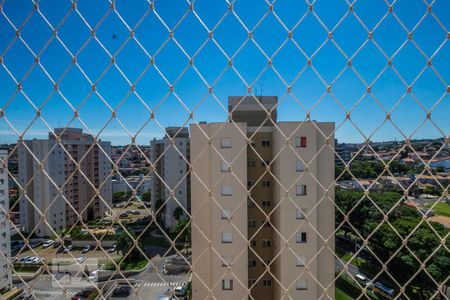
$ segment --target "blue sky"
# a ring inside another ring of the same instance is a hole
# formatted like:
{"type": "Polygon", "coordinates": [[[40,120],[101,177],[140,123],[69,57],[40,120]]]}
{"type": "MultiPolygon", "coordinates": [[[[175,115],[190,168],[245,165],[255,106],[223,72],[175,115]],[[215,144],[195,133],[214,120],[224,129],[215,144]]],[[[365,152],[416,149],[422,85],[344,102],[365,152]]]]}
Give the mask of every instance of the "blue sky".
{"type": "MultiPolygon", "coordinates": [[[[387,121],[372,136],[372,140],[403,139],[398,129],[411,138],[441,137],[450,133],[450,94],[445,92],[450,82],[450,1],[435,0],[430,15],[423,0],[397,0],[393,6],[393,13],[387,14],[389,5],[383,0],[358,0],[353,7],[357,19],[344,0],[318,0],[313,3],[314,14],[308,11],[308,2],[297,0],[277,0],[268,14],[268,2],[261,0],[235,0],[233,13],[227,13],[228,5],[226,0],[196,0],[193,14],[186,0],[155,0],[155,11],[150,11],[148,0],[117,0],[114,13],[108,0],[78,0],[77,11],[71,9],[71,0],[42,0],[39,5],[40,14],[33,10],[33,2],[29,0],[4,0],[0,17],[0,53],[4,61],[0,68],[0,104],[6,118],[0,118],[0,142],[13,142],[18,139],[8,122],[21,133],[26,129],[25,138],[44,137],[48,130],[39,118],[34,121],[37,112],[29,102],[42,107],[42,116],[49,127],[87,127],[101,138],[117,144],[129,143],[130,139],[117,120],[110,120],[112,114],[108,106],[115,110],[119,120],[133,135],[141,129],[136,142],[149,145],[149,140],[164,134],[161,127],[182,125],[189,121],[189,110],[194,110],[194,121],[223,121],[227,116],[218,101],[226,108],[228,95],[241,95],[247,91],[243,80],[252,85],[255,95],[278,95],[280,102],[278,108],[279,120],[305,120],[306,110],[311,110],[311,118],[320,121],[335,121],[338,127],[345,119],[345,112],[358,103],[351,113],[352,120],[367,137],[383,123],[385,115],[380,105],[387,111],[395,107],[391,117],[396,126],[387,121]],[[233,64],[239,75],[227,65],[228,61],[222,51],[234,57],[233,64]],[[135,38],[126,42],[130,34],[122,19],[131,28],[135,28],[135,38]],[[169,33],[185,14],[187,15],[174,31],[174,39],[168,39],[169,33]],[[258,24],[250,41],[241,21],[250,31],[258,24]],[[174,84],[174,94],[170,93],[167,81],[171,84],[184,72],[183,76],[174,84]],[[52,37],[52,31],[47,22],[57,29],[60,41],[52,37]],[[267,66],[267,59],[260,49],[273,60],[273,65],[260,74],[267,66]],[[213,98],[202,78],[211,85],[215,82],[213,98]],[[426,111],[434,107],[431,116],[433,122],[425,121],[426,111]],[[53,93],[54,87],[49,77],[57,82],[61,94],[53,93]],[[73,120],[73,110],[67,103],[79,111],[80,120],[73,120]],[[22,84],[23,93],[18,93],[13,77],[22,84]],[[148,108],[153,109],[157,122],[150,120],[148,108]],[[93,93],[89,80],[97,83],[97,94],[93,93]],[[96,30],[96,39],[92,38],[87,24],[96,30]],[[79,68],[73,64],[69,51],[76,56],[79,68]],[[185,54],[191,57],[196,54],[193,68],[185,54]],[[214,29],[214,41],[208,38],[208,30],[214,29]],[[352,70],[342,52],[352,58],[352,70]],[[21,39],[17,39],[15,30],[11,23],[20,30],[21,39]],[[373,31],[373,40],[367,40],[367,30],[373,31]],[[135,92],[129,95],[130,83],[135,84],[135,92]],[[366,94],[366,85],[371,85],[372,96],[366,94]],[[406,86],[413,84],[411,94],[406,94],[406,86]],[[385,55],[392,58],[392,67],[388,66],[385,55]],[[40,65],[36,63],[32,52],[39,55],[40,65]],[[117,66],[111,65],[110,55],[114,55],[117,66]],[[334,33],[331,41],[324,26],[334,33]],[[293,30],[292,40],[286,40],[289,30],[293,30]],[[414,39],[408,41],[408,31],[412,30],[414,39]],[[428,66],[426,56],[432,57],[432,67],[428,66]],[[155,65],[151,65],[148,55],[154,56],[155,65]],[[326,93],[326,85],[332,85],[331,93],[326,93]],[[286,93],[286,84],[291,85],[291,93],[286,93]],[[306,63],[312,55],[311,66],[306,63]],[[335,26],[347,14],[342,22],[335,26]]],[[[365,139],[348,120],[335,131],[339,141],[360,142],[365,139]]]]}

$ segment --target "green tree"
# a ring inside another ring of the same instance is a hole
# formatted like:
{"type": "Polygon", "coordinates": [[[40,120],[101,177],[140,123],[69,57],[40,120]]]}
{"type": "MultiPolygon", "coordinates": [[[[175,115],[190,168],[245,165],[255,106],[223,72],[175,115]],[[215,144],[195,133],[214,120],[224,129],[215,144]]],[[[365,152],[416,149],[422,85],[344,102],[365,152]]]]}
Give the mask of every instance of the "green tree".
{"type": "MultiPolygon", "coordinates": [[[[421,269],[421,264],[425,261],[425,270],[440,284],[444,283],[450,273],[450,256],[446,249],[441,244],[441,238],[448,234],[449,229],[436,222],[421,223],[421,216],[416,209],[403,205],[401,194],[396,192],[371,192],[367,198],[361,191],[350,191],[337,189],[335,199],[337,207],[348,215],[348,222],[365,238],[370,236],[368,246],[382,262],[391,261],[387,265],[387,271],[399,284],[405,284],[411,279],[406,291],[411,299],[429,299],[436,290],[437,286],[427,273],[421,269]],[[404,247],[402,238],[409,237],[407,243],[408,248],[404,247]],[[388,214],[389,224],[383,221],[384,217],[383,213],[388,214]],[[413,289],[418,290],[418,295],[414,293],[413,289]]],[[[336,214],[336,225],[345,224],[340,228],[345,231],[344,236],[352,236],[359,244],[363,244],[350,225],[346,224],[344,217],[338,210],[336,214]]],[[[375,274],[381,270],[381,265],[377,262],[370,266],[375,274]]],[[[445,240],[446,248],[450,247],[450,242],[445,240]]]]}
{"type": "Polygon", "coordinates": [[[117,235],[116,249],[117,253],[121,254],[125,261],[129,262],[135,260],[142,258],[142,254],[137,247],[141,248],[142,250],[142,244],[140,240],[138,240],[138,244],[136,248],[133,240],[134,239],[136,238],[132,232],[122,232],[117,235]]]}
{"type": "Polygon", "coordinates": [[[162,223],[163,219],[163,217],[166,207],[164,204],[164,201],[160,199],[158,199],[155,206],[156,219],[158,223],[162,223]]]}
{"type": "Polygon", "coordinates": [[[183,215],[183,211],[181,207],[178,206],[174,211],[173,213],[173,217],[178,221],[181,217],[183,215]]]}
{"type": "Polygon", "coordinates": [[[184,218],[179,220],[173,232],[176,236],[179,236],[178,239],[187,243],[190,244],[191,240],[191,223],[189,219],[188,218],[184,218]]]}
{"type": "Polygon", "coordinates": [[[141,200],[144,202],[149,202],[150,204],[151,200],[151,193],[149,192],[144,192],[141,197],[141,200]]]}
{"type": "Polygon", "coordinates": [[[112,193],[112,202],[115,203],[119,203],[124,201],[128,201],[129,200],[131,196],[131,192],[126,192],[120,191],[122,192],[118,192],[112,193]]]}

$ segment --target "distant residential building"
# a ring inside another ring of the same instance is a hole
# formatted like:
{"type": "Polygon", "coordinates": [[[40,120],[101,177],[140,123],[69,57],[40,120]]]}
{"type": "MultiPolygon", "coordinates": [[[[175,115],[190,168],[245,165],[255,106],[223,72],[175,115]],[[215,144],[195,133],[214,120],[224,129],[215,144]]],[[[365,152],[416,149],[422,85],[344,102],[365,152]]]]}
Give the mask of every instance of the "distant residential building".
{"type": "Polygon", "coordinates": [[[379,180],[378,181],[382,186],[383,188],[388,189],[406,189],[413,183],[413,179],[411,177],[401,176],[396,176],[398,177],[392,176],[381,176],[379,180]]]}
{"type": "Polygon", "coordinates": [[[6,287],[12,287],[12,277],[11,270],[8,265],[11,258],[10,233],[10,228],[9,221],[7,215],[9,211],[8,176],[7,169],[8,165],[7,156],[7,151],[3,150],[0,150],[0,251],[3,255],[0,255],[0,290],[6,287]]]}
{"type": "Polygon", "coordinates": [[[446,156],[448,157],[442,157],[434,159],[429,162],[429,166],[434,169],[441,168],[446,172],[450,172],[450,156],[446,156]]]}
{"type": "Polygon", "coordinates": [[[335,143],[335,151],[336,153],[335,158],[335,162],[336,166],[343,167],[352,159],[353,155],[358,149],[358,145],[356,144],[338,143],[338,141],[336,138],[335,143]]]}
{"type": "Polygon", "coordinates": [[[141,175],[129,176],[125,178],[118,176],[112,179],[112,193],[121,192],[127,192],[132,190],[130,189],[135,189],[138,195],[140,195],[151,190],[151,180],[149,176],[145,176],[144,174],[139,174],[141,175]]]}
{"type": "Polygon", "coordinates": [[[435,187],[440,188],[441,186],[446,187],[450,184],[450,173],[441,173],[439,174],[434,175],[426,174],[417,174],[415,177],[419,185],[420,184],[421,184],[425,187],[435,187]]]}
{"type": "Polygon", "coordinates": [[[190,178],[189,169],[190,149],[189,132],[188,128],[174,127],[167,127],[165,136],[160,140],[155,139],[150,142],[150,159],[155,168],[150,174],[151,180],[151,193],[152,205],[155,209],[159,204],[164,203],[163,210],[164,227],[168,228],[174,228],[178,222],[174,216],[175,210],[179,207],[178,212],[183,207],[180,218],[187,217],[185,210],[190,211],[190,178]]]}
{"type": "Polygon", "coordinates": [[[51,132],[48,139],[36,139],[19,142],[18,154],[19,160],[20,205],[20,221],[21,231],[34,233],[38,236],[52,236],[54,232],[58,233],[77,222],[80,215],[84,221],[94,220],[102,217],[108,210],[107,205],[111,205],[112,200],[111,173],[111,162],[108,158],[111,154],[111,143],[99,140],[96,144],[93,136],[83,133],[82,129],[72,128],[58,128],[54,130],[60,141],[60,144],[51,132]],[[95,193],[98,188],[99,194],[95,193]]]}

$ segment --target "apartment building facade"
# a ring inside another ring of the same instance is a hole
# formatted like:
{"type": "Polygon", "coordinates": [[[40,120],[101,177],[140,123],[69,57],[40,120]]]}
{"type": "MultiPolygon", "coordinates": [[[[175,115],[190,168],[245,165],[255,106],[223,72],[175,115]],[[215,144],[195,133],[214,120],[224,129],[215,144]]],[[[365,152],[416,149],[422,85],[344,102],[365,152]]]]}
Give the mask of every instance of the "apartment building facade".
{"type": "Polygon", "coordinates": [[[112,165],[110,160],[111,150],[111,143],[106,141],[96,141],[92,135],[83,133],[82,129],[74,128],[55,128],[56,138],[51,132],[48,139],[36,139],[19,142],[18,153],[19,162],[18,169],[20,187],[20,229],[24,232],[32,232],[39,236],[51,236],[55,233],[59,233],[76,223],[80,215],[84,222],[102,218],[112,205],[112,196],[111,175],[112,165]]]}
{"type": "Polygon", "coordinates": [[[334,123],[304,122],[277,122],[276,97],[264,96],[260,97],[229,97],[229,107],[232,123],[191,124],[192,204],[192,218],[193,291],[195,299],[244,299],[249,296],[259,300],[282,299],[288,295],[293,299],[317,299],[323,294],[334,300],[334,185],[334,123]]]}
{"type": "Polygon", "coordinates": [[[8,264],[11,257],[10,234],[10,229],[9,222],[7,214],[9,213],[9,188],[7,168],[8,166],[8,159],[7,161],[8,152],[5,150],[0,150],[0,252],[2,253],[0,256],[0,290],[6,288],[10,288],[12,285],[12,274],[8,264]]]}
{"type": "Polygon", "coordinates": [[[190,178],[189,167],[190,149],[189,130],[185,127],[167,127],[165,136],[160,140],[155,139],[150,142],[150,160],[153,164],[153,168],[150,177],[150,188],[152,207],[159,209],[162,205],[163,224],[166,229],[174,229],[178,222],[174,215],[177,209],[178,213],[177,218],[179,219],[188,217],[186,211],[190,211],[190,178]]]}

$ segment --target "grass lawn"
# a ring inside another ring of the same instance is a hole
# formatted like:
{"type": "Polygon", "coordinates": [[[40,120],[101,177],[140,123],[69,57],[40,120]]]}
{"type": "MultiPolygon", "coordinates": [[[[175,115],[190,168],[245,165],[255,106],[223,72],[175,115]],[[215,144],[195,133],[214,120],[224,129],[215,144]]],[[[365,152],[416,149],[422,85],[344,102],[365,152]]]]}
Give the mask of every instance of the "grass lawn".
{"type": "MultiPolygon", "coordinates": [[[[450,204],[446,202],[438,202],[434,207],[433,211],[436,215],[447,216],[445,217],[450,217],[450,204]]],[[[431,204],[428,204],[425,206],[429,208],[433,205],[431,204]]]]}
{"type": "Polygon", "coordinates": [[[356,299],[360,297],[360,299],[365,299],[369,298],[374,300],[378,299],[372,291],[368,291],[367,296],[369,297],[367,297],[362,296],[361,298],[362,291],[358,285],[350,278],[345,277],[347,276],[342,276],[336,279],[336,293],[335,298],[344,300],[351,299],[356,299]]]}
{"type": "MultiPolygon", "coordinates": [[[[120,267],[122,271],[129,270],[140,270],[146,266],[148,262],[146,258],[143,258],[139,260],[128,261],[126,260],[121,263],[120,267]]],[[[109,262],[106,266],[105,270],[115,270],[115,265],[111,262],[109,262]]],[[[118,264],[121,259],[122,258],[119,258],[115,260],[116,264],[118,264]]]]}
{"type": "Polygon", "coordinates": [[[338,288],[336,288],[335,293],[335,299],[338,300],[351,300],[355,298],[353,298],[338,288]]]}
{"type": "Polygon", "coordinates": [[[359,257],[354,257],[352,260],[353,253],[349,252],[342,251],[342,250],[338,248],[336,251],[337,256],[345,262],[347,262],[351,260],[351,264],[355,265],[356,266],[361,266],[365,264],[366,262],[367,261],[359,257]]]}
{"type": "Polygon", "coordinates": [[[14,264],[14,271],[20,273],[34,273],[42,266],[40,265],[34,265],[18,264],[14,264]]]}

